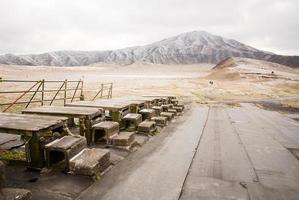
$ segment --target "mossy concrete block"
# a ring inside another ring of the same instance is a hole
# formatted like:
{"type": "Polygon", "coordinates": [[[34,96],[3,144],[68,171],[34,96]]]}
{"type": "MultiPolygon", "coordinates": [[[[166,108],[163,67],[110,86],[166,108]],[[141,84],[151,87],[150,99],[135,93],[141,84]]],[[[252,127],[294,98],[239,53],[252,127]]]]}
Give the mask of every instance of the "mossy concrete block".
{"type": "Polygon", "coordinates": [[[49,167],[53,164],[63,161],[65,162],[65,167],[68,171],[69,169],[69,160],[85,148],[87,144],[86,138],[85,138],[81,136],[65,136],[61,138],[54,141],[50,143],[45,146],[45,153],[46,157],[47,167],[49,167]],[[61,159],[59,161],[58,157],[59,158],[61,159]]]}
{"type": "Polygon", "coordinates": [[[164,127],[168,125],[168,118],[167,117],[159,116],[155,116],[157,117],[152,117],[152,121],[156,122],[156,125],[162,127],[164,127]]]}
{"type": "Polygon", "coordinates": [[[154,135],[157,128],[156,127],[156,123],[153,121],[143,121],[143,122],[139,124],[138,129],[138,133],[141,134],[150,135],[154,135]]]}
{"type": "Polygon", "coordinates": [[[155,110],[153,109],[143,109],[139,111],[141,112],[140,113],[142,116],[142,120],[151,120],[151,118],[155,116],[155,110]]]}
{"type": "Polygon", "coordinates": [[[175,116],[179,115],[178,114],[177,110],[175,109],[168,109],[168,112],[175,114],[173,115],[175,116]]]}
{"type": "Polygon", "coordinates": [[[76,174],[84,175],[89,176],[97,175],[104,171],[110,164],[110,152],[109,150],[96,148],[91,149],[85,148],[70,160],[70,170],[76,174]]]}
{"type": "Polygon", "coordinates": [[[168,117],[166,118],[170,121],[174,116],[174,114],[170,112],[163,112],[159,114],[161,115],[159,116],[168,117]]]}
{"type": "Polygon", "coordinates": [[[161,112],[163,112],[162,106],[154,106],[151,108],[155,110],[156,117],[157,116],[159,116],[161,112]]]}
{"type": "Polygon", "coordinates": [[[133,142],[135,139],[135,133],[133,132],[129,132],[123,131],[125,132],[120,132],[118,135],[113,138],[113,145],[118,146],[130,146],[133,142]]]}
{"type": "Polygon", "coordinates": [[[183,109],[182,107],[174,106],[173,109],[174,109],[179,113],[180,113],[184,110],[183,109]]]}
{"type": "Polygon", "coordinates": [[[124,126],[125,124],[125,129],[128,131],[136,131],[138,126],[142,121],[142,115],[140,114],[133,113],[129,113],[123,118],[124,126]]]}
{"type": "Polygon", "coordinates": [[[110,143],[111,140],[114,135],[118,134],[119,130],[119,124],[118,122],[108,121],[103,121],[105,122],[101,122],[92,126],[92,142],[94,143],[96,142],[97,134],[103,134],[104,132],[104,136],[103,136],[107,143],[110,143]]]}

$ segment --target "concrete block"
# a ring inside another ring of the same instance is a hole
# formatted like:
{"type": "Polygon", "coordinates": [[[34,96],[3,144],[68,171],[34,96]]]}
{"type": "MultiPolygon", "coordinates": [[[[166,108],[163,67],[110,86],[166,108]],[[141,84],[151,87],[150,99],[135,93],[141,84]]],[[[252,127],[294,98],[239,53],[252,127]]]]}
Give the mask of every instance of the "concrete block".
{"type": "Polygon", "coordinates": [[[138,133],[148,135],[154,135],[156,130],[156,123],[153,121],[145,121],[141,123],[140,123],[138,127],[138,133]]]}
{"type": "Polygon", "coordinates": [[[168,117],[167,118],[170,122],[171,120],[174,116],[174,114],[170,112],[161,112],[161,114],[160,115],[164,117],[168,117]]]}
{"type": "Polygon", "coordinates": [[[138,126],[142,121],[142,116],[143,115],[134,113],[130,113],[128,114],[123,117],[123,121],[125,125],[125,129],[128,131],[136,131],[138,126]]]}
{"type": "Polygon", "coordinates": [[[118,122],[108,121],[103,121],[105,122],[101,122],[92,126],[92,143],[95,143],[101,141],[102,139],[105,143],[110,144],[113,136],[118,134],[119,130],[119,124],[118,122]]]}
{"type": "Polygon", "coordinates": [[[162,111],[163,111],[162,106],[154,106],[151,108],[155,110],[156,117],[157,116],[159,116],[162,111]]]}
{"type": "Polygon", "coordinates": [[[140,113],[142,116],[142,120],[151,120],[151,118],[155,116],[155,110],[153,109],[143,109],[139,111],[141,112],[140,113]]]}
{"type": "Polygon", "coordinates": [[[180,107],[182,108],[183,111],[185,107],[184,104],[180,103],[179,103],[175,106],[180,107]]]}
{"type": "Polygon", "coordinates": [[[168,112],[175,114],[173,115],[175,116],[179,115],[178,114],[176,109],[168,109],[168,112]]]}
{"type": "Polygon", "coordinates": [[[180,113],[184,110],[183,109],[182,107],[174,106],[173,109],[174,109],[179,113],[180,113]]]}
{"type": "Polygon", "coordinates": [[[162,109],[163,112],[167,112],[168,110],[169,108],[170,110],[170,105],[168,104],[163,104],[165,105],[161,105],[162,109]]]}
{"type": "Polygon", "coordinates": [[[156,125],[162,127],[164,127],[168,125],[168,121],[167,117],[159,116],[155,116],[157,117],[152,117],[152,121],[156,122],[156,125]]]}
{"type": "Polygon", "coordinates": [[[109,150],[96,148],[91,149],[85,148],[70,160],[70,170],[76,174],[83,175],[92,176],[98,174],[99,174],[105,170],[110,164],[110,154],[109,150]]]}
{"type": "Polygon", "coordinates": [[[87,144],[86,138],[85,138],[81,136],[65,136],[61,138],[53,141],[45,146],[45,155],[46,159],[47,167],[51,167],[54,163],[55,164],[62,162],[65,162],[65,169],[69,171],[69,160],[85,148],[87,144]]]}
{"type": "Polygon", "coordinates": [[[135,138],[135,133],[133,132],[129,132],[123,131],[125,132],[120,132],[117,136],[113,137],[112,142],[113,140],[113,145],[118,146],[130,146],[134,140],[135,138]]]}

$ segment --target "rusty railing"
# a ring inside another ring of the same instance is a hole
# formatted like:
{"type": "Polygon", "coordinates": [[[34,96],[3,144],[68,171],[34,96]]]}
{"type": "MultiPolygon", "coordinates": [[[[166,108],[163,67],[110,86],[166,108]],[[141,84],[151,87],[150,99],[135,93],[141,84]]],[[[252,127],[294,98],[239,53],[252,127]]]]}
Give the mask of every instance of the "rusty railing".
{"type": "Polygon", "coordinates": [[[33,81],[31,80],[8,80],[0,78],[0,83],[6,83],[11,84],[7,88],[1,89],[0,94],[0,106],[4,108],[3,112],[5,112],[15,105],[21,104],[25,104],[25,108],[32,104],[37,103],[42,106],[47,104],[51,105],[55,102],[59,101],[63,101],[64,106],[68,101],[72,102],[77,99],[84,100],[83,91],[83,80],[74,81],[72,80],[57,81],[53,80],[48,81],[44,80],[33,81]],[[8,99],[8,102],[3,102],[7,96],[13,94],[17,96],[12,99],[8,99]],[[22,88],[26,87],[30,89],[22,90],[24,89],[17,90],[14,88],[18,88],[18,86],[22,88]],[[12,87],[13,89],[8,89],[12,87]]]}
{"type": "Polygon", "coordinates": [[[96,94],[92,100],[94,101],[95,100],[98,98],[104,99],[102,98],[108,98],[106,99],[112,98],[113,83],[104,83],[106,84],[101,84],[101,86],[99,90],[96,94]]]}

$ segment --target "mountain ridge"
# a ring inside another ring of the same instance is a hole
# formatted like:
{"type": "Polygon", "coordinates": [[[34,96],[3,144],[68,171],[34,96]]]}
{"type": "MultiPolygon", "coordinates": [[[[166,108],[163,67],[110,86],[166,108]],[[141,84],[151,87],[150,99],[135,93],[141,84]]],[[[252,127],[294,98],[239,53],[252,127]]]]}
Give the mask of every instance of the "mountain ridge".
{"type": "Polygon", "coordinates": [[[139,62],[144,62],[158,64],[185,64],[208,63],[217,63],[229,57],[239,57],[259,59],[286,65],[292,67],[299,67],[299,56],[288,56],[278,55],[270,52],[262,51],[232,39],[225,38],[211,34],[205,31],[192,31],[158,41],[147,45],[130,47],[115,50],[95,51],[57,51],[39,54],[18,55],[10,54],[0,55],[0,63],[10,65],[32,65],[36,66],[40,65],[51,66],[81,66],[88,65],[100,62],[102,63],[113,64],[127,65],[139,62]]]}

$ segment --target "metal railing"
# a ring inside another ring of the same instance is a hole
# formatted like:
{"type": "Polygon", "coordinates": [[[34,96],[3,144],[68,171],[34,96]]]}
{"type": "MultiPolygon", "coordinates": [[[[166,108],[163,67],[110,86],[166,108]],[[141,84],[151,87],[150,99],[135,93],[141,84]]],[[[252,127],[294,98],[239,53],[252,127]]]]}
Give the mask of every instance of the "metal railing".
{"type": "Polygon", "coordinates": [[[25,108],[34,103],[38,103],[42,106],[47,104],[52,105],[56,101],[63,101],[64,106],[68,101],[72,102],[77,99],[83,100],[84,96],[83,95],[83,80],[74,81],[72,80],[56,81],[50,80],[52,81],[40,80],[36,81],[26,80],[8,80],[0,78],[0,83],[4,83],[13,84],[9,86],[15,88],[15,84],[19,84],[19,87],[25,88],[25,84],[29,88],[25,90],[21,89],[20,90],[6,89],[4,91],[0,91],[0,98],[4,95],[14,94],[15,95],[12,101],[9,98],[8,102],[2,102],[3,100],[0,101],[0,106],[4,108],[3,112],[5,112],[15,105],[21,104],[25,104],[25,108]]]}
{"type": "Polygon", "coordinates": [[[113,83],[104,83],[106,84],[101,84],[101,86],[99,90],[96,94],[92,100],[94,101],[95,100],[98,98],[104,99],[102,98],[108,98],[106,99],[112,98],[113,83]]]}

